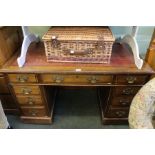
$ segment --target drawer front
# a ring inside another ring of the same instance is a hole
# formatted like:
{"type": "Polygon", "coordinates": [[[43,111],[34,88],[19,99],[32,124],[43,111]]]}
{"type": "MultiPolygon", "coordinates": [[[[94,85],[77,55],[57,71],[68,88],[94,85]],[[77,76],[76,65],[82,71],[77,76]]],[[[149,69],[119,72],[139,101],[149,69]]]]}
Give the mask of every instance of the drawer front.
{"type": "Polygon", "coordinates": [[[11,95],[0,95],[0,99],[2,103],[4,109],[13,109],[17,108],[16,104],[15,104],[14,100],[11,95]]]}
{"type": "Polygon", "coordinates": [[[122,87],[124,86],[119,86],[114,88],[113,89],[113,96],[116,96],[114,97],[119,96],[126,95],[127,96],[131,96],[129,95],[134,96],[136,94],[141,87],[137,87],[133,86],[134,87],[130,86],[122,87]]]}
{"type": "Polygon", "coordinates": [[[110,84],[112,83],[113,77],[112,75],[59,75],[47,74],[43,74],[45,75],[41,75],[42,82],[45,83],[50,83],[61,84],[65,84],[69,83],[70,84],[74,83],[81,84],[79,83],[84,84],[110,84]]]}
{"type": "Polygon", "coordinates": [[[39,95],[40,94],[40,90],[39,86],[13,86],[14,90],[16,94],[29,95],[39,95]]]}
{"type": "Polygon", "coordinates": [[[5,78],[4,77],[0,77],[0,93],[9,93],[9,90],[5,81],[5,78]]]}
{"type": "Polygon", "coordinates": [[[134,84],[137,84],[142,85],[146,83],[147,81],[148,75],[118,75],[117,77],[116,75],[116,79],[115,83],[120,84],[129,84],[127,85],[132,84],[130,85],[134,84]]]}
{"type": "Polygon", "coordinates": [[[35,74],[8,74],[8,75],[10,82],[17,83],[34,83],[38,82],[37,78],[35,74]]]}
{"type": "Polygon", "coordinates": [[[44,107],[39,107],[35,108],[37,107],[33,108],[32,107],[30,108],[21,108],[22,114],[25,116],[38,117],[47,116],[47,115],[46,111],[44,107]]]}
{"type": "Polygon", "coordinates": [[[127,118],[129,113],[129,109],[128,108],[124,109],[126,108],[122,109],[124,108],[110,108],[109,110],[105,115],[106,117],[115,118],[127,118]]]}
{"type": "Polygon", "coordinates": [[[31,95],[27,96],[18,96],[20,95],[16,96],[17,99],[19,104],[22,106],[29,106],[42,105],[43,103],[41,96],[29,96],[31,95]]]}
{"type": "Polygon", "coordinates": [[[114,97],[116,98],[112,97],[110,104],[111,106],[118,107],[129,107],[132,101],[133,97],[134,96],[124,96],[126,97],[122,96],[120,97],[114,97]]]}

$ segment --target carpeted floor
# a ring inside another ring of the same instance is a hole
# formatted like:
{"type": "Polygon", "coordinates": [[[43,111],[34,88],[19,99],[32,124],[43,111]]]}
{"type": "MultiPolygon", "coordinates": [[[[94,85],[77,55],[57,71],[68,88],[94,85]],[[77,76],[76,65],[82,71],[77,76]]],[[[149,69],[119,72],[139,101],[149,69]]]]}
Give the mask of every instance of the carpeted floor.
{"type": "Polygon", "coordinates": [[[7,116],[10,124],[13,128],[20,129],[129,129],[128,125],[103,125],[101,122],[101,118],[98,103],[97,93],[96,89],[92,88],[74,89],[64,89],[64,88],[59,91],[56,102],[54,110],[54,120],[53,124],[47,125],[26,124],[22,123],[18,117],[9,115],[7,116]]]}

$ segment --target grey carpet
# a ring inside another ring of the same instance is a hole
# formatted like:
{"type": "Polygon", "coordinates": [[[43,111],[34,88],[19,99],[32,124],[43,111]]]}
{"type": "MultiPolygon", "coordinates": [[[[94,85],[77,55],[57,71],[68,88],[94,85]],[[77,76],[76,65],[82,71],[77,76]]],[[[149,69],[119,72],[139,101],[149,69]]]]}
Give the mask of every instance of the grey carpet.
{"type": "Polygon", "coordinates": [[[128,125],[103,125],[101,122],[101,118],[98,103],[97,93],[96,89],[92,88],[72,89],[73,88],[67,89],[62,88],[59,92],[57,96],[57,98],[54,110],[54,120],[52,124],[48,125],[29,124],[25,124],[20,121],[19,117],[15,116],[8,115],[8,120],[10,124],[13,128],[20,129],[129,129],[128,125]]]}

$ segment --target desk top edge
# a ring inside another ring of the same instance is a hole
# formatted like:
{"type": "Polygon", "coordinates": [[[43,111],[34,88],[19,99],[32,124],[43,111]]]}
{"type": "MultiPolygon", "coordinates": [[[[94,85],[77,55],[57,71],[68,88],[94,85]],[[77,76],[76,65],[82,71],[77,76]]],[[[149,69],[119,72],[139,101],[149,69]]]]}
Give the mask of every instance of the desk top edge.
{"type": "Polygon", "coordinates": [[[155,72],[145,61],[142,69],[139,69],[135,66],[132,53],[123,46],[121,45],[115,45],[117,46],[121,46],[121,50],[117,49],[116,51],[114,46],[114,49],[112,57],[112,62],[109,64],[88,64],[68,63],[48,63],[46,62],[46,58],[44,50],[44,47],[42,43],[38,43],[40,44],[32,44],[29,49],[28,51],[26,64],[21,68],[18,67],[16,60],[20,53],[20,50],[13,55],[0,69],[0,73],[70,73],[81,74],[85,73],[94,74],[122,74],[134,73],[141,74],[145,73],[150,74],[154,74],[155,72]],[[118,54],[115,53],[117,52],[118,54]]]}

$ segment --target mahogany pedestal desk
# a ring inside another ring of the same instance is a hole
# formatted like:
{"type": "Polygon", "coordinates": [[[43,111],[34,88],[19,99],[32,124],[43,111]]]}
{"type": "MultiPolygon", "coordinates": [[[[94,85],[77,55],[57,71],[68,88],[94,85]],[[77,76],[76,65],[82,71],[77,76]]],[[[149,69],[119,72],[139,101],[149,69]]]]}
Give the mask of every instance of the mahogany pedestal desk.
{"type": "Polygon", "coordinates": [[[23,68],[19,68],[16,61],[17,58],[20,53],[20,51],[15,54],[0,70],[0,74],[3,74],[6,79],[9,88],[20,111],[20,116],[22,120],[26,123],[34,123],[47,124],[52,122],[54,103],[57,90],[56,91],[57,86],[68,86],[66,87],[73,86],[89,87],[87,86],[95,87],[98,91],[99,103],[101,112],[102,122],[105,124],[120,124],[128,122],[128,115],[130,104],[134,96],[141,87],[149,80],[151,76],[154,72],[150,66],[145,62],[141,70],[137,69],[135,65],[132,53],[123,45],[118,44],[114,44],[113,49],[112,56],[110,64],[94,64],[60,63],[50,63],[46,62],[46,58],[43,43],[38,44],[31,44],[27,56],[27,60],[23,68]]]}

